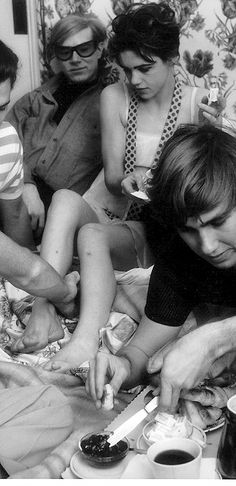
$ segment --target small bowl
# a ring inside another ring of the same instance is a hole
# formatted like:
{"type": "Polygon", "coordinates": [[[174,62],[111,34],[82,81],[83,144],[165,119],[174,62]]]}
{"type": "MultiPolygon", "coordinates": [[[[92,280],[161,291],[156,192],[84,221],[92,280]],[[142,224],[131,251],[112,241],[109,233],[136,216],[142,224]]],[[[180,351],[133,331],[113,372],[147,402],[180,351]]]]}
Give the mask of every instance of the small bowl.
{"type": "MultiPolygon", "coordinates": [[[[186,438],[190,438],[194,440],[199,443],[202,447],[205,447],[206,443],[206,435],[204,431],[200,428],[194,425],[189,422],[190,426],[192,426],[192,430],[189,430],[189,434],[184,437],[186,438]]],[[[149,422],[143,427],[142,436],[145,442],[148,446],[150,446],[156,441],[149,439],[149,434],[152,428],[155,426],[156,422],[157,421],[153,420],[149,422]]],[[[179,436],[179,438],[184,438],[181,436],[179,436]]]]}
{"type": "Polygon", "coordinates": [[[124,458],[127,454],[129,450],[129,442],[125,437],[114,446],[109,446],[109,443],[105,443],[111,434],[110,432],[98,431],[100,432],[95,432],[89,433],[81,438],[79,442],[79,449],[83,458],[90,462],[93,466],[108,466],[119,461],[124,458]]]}
{"type": "Polygon", "coordinates": [[[151,430],[155,424],[156,423],[154,420],[149,422],[143,427],[143,434],[142,432],[143,438],[144,440],[147,445],[150,446],[154,443],[154,441],[149,439],[148,435],[151,430]]]}

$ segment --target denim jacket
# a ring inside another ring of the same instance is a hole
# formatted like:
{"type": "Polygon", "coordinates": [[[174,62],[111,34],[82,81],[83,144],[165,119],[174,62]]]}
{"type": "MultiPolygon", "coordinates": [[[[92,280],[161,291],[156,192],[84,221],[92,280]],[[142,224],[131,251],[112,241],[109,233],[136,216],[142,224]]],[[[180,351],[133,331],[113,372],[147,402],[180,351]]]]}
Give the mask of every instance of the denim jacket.
{"type": "Polygon", "coordinates": [[[8,114],[6,118],[17,130],[23,145],[24,153],[24,164],[25,182],[35,183],[34,176],[39,177],[55,191],[61,188],[71,189],[82,195],[90,186],[102,167],[99,107],[100,94],[103,87],[99,82],[86,90],[71,105],[58,125],[54,122],[53,117],[58,105],[52,94],[57,88],[60,81],[60,75],[56,75],[42,86],[27,94],[17,101],[8,114]]]}

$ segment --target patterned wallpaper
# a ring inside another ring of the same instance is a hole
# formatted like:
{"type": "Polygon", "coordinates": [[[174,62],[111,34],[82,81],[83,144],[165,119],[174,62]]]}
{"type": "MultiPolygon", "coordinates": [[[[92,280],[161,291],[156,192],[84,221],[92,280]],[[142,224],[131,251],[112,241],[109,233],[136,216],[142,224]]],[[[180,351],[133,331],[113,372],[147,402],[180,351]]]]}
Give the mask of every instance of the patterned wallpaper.
{"type": "MultiPolygon", "coordinates": [[[[180,61],[176,68],[178,75],[182,82],[198,86],[208,87],[212,81],[216,81],[227,99],[227,115],[236,119],[236,0],[166,0],[175,11],[181,27],[180,61]]],[[[123,11],[125,7],[133,3],[132,0],[37,0],[39,41],[40,47],[41,76],[43,81],[52,73],[47,57],[46,45],[52,27],[56,21],[72,12],[80,13],[94,11],[108,26],[111,19],[123,11]]],[[[142,3],[149,3],[148,0],[143,0],[142,3]]]]}

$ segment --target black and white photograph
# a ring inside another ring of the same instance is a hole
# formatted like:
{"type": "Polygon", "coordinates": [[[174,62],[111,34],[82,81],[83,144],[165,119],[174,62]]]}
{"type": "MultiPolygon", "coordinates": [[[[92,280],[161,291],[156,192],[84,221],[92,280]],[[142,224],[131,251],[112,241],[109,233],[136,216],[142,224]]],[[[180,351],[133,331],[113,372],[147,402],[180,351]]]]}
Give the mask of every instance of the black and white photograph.
{"type": "Polygon", "coordinates": [[[11,479],[23,484],[23,480],[98,480],[170,480],[216,480],[236,479],[236,0],[0,0],[0,480],[11,479]]]}

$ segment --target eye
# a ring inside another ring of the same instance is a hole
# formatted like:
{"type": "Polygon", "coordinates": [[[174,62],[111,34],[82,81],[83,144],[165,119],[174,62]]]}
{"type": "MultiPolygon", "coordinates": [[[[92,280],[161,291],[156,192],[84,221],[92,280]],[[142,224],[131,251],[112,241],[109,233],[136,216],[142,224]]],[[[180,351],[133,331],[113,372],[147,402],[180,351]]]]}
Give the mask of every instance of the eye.
{"type": "Polygon", "coordinates": [[[224,218],[225,219],[220,219],[215,221],[212,225],[212,226],[218,228],[216,227],[220,227],[222,226],[226,223],[226,219],[224,218]]]}
{"type": "Polygon", "coordinates": [[[145,67],[140,67],[139,70],[140,72],[145,73],[149,72],[152,68],[152,66],[149,66],[145,67]]]}

